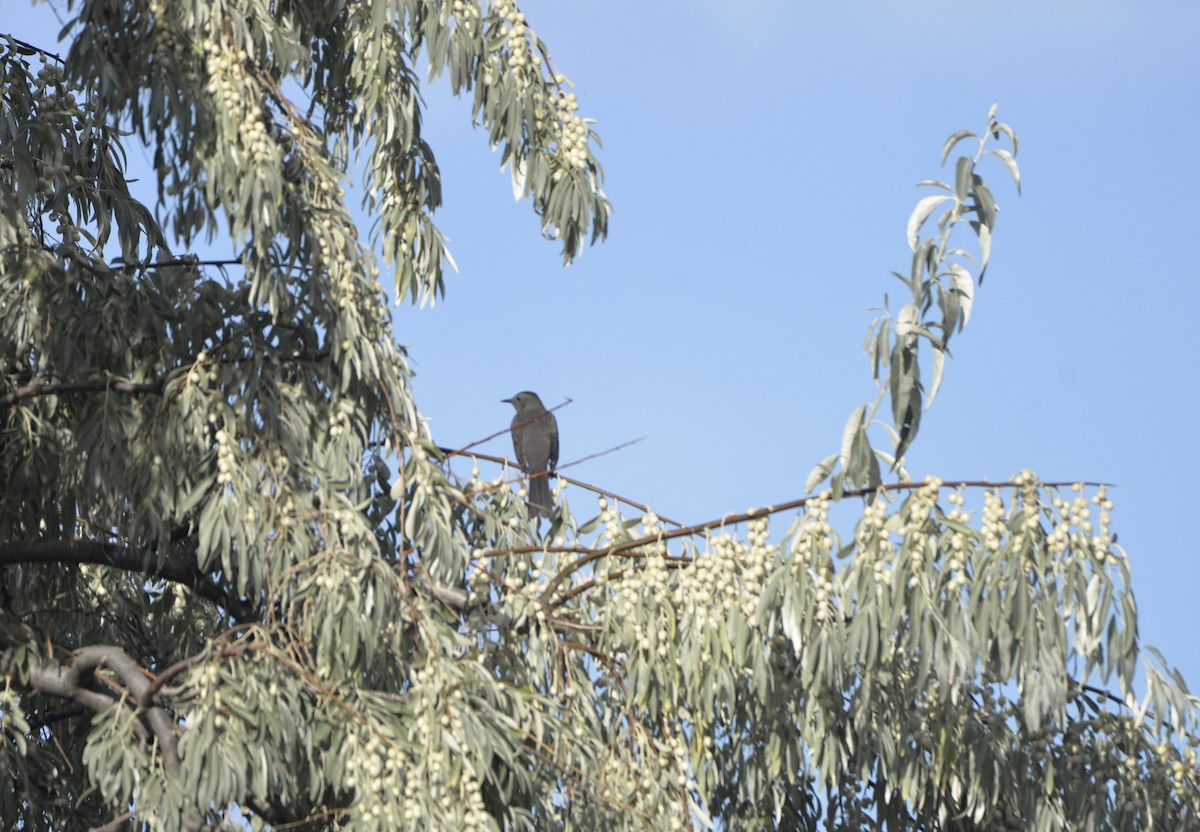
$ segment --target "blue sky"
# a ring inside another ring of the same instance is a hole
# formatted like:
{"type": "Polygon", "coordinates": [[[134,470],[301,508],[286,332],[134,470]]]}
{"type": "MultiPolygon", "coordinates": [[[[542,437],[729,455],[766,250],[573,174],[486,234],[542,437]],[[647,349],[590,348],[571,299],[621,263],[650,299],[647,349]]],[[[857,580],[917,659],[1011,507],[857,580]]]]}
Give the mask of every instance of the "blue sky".
{"type": "MultiPolygon", "coordinates": [[[[443,83],[426,89],[426,132],[442,167],[446,205],[437,217],[460,269],[435,309],[396,308],[396,336],[410,348],[418,402],[441,445],[461,446],[506,427],[512,411],[499,401],[522,389],[535,389],[549,405],[573,399],[559,415],[564,463],[642,436],[645,441],[570,469],[574,476],[646,502],[672,518],[690,523],[800,496],[808,469],[837,447],[843,422],[875,393],[861,346],[869,315],[910,261],[903,231],[921,179],[951,176],[937,167],[942,141],[956,129],[981,129],[991,103],[1019,135],[1023,193],[1019,198],[999,165],[987,173],[1001,207],[987,279],[908,461],[913,476],[1004,479],[1026,467],[1046,478],[1116,482],[1114,525],[1131,560],[1143,634],[1200,687],[1191,616],[1200,569],[1188,522],[1199,455],[1193,438],[1198,371],[1190,352],[1200,300],[1195,242],[1200,221],[1200,164],[1191,144],[1200,133],[1200,6],[1192,0],[1009,2],[727,2],[528,0],[521,6],[561,70],[576,82],[583,116],[597,119],[613,214],[609,239],[565,271],[527,206],[517,204],[482,131],[470,129],[468,102],[451,100],[443,83]]],[[[8,31],[50,47],[56,30],[44,6],[8,31]]],[[[577,512],[590,517],[590,497],[568,490],[577,512]]],[[[508,453],[506,436],[480,450],[508,453]]]]}

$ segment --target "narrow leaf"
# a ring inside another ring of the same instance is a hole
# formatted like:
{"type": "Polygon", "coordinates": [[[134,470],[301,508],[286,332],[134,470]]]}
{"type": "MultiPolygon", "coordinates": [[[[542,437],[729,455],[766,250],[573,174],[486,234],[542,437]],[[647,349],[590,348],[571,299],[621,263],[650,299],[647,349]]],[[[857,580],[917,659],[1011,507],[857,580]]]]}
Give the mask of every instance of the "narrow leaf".
{"type": "Polygon", "coordinates": [[[898,339],[902,339],[909,340],[915,336],[915,330],[918,325],[918,310],[914,303],[909,303],[902,308],[897,318],[895,326],[895,333],[898,339]]]}
{"type": "MultiPolygon", "coordinates": [[[[871,487],[871,463],[874,457],[864,426],[860,423],[859,428],[855,433],[851,444],[850,463],[844,472],[847,480],[860,487],[871,487]]],[[[878,478],[878,469],[876,464],[875,469],[876,480],[878,478]]]]}
{"type": "Polygon", "coordinates": [[[857,433],[864,421],[866,410],[865,404],[855,409],[844,428],[841,445],[840,457],[843,471],[847,470],[850,464],[852,446],[857,433]]]}
{"type": "Polygon", "coordinates": [[[939,292],[938,300],[942,315],[941,327],[942,331],[942,341],[941,348],[946,349],[949,341],[953,334],[960,326],[962,312],[960,296],[952,287],[942,287],[939,292]]]}
{"type": "Polygon", "coordinates": [[[921,399],[918,364],[915,349],[898,346],[893,350],[890,389],[892,407],[893,421],[899,435],[900,441],[895,453],[898,458],[902,455],[915,436],[920,418],[921,399]]]}
{"type": "Polygon", "coordinates": [[[1021,191],[1019,167],[1013,155],[1007,151],[1002,149],[994,149],[987,152],[997,157],[1005,164],[1013,178],[1018,193],[1019,195],[1021,191]]]}
{"type": "Polygon", "coordinates": [[[809,493],[829,476],[841,455],[836,453],[827,457],[815,466],[809,474],[805,482],[804,491],[809,493]]]}
{"type": "Polygon", "coordinates": [[[917,249],[920,227],[938,206],[952,197],[945,195],[934,195],[920,199],[909,218],[907,228],[907,239],[911,250],[915,252],[917,249]]]}
{"type": "Polygon", "coordinates": [[[993,196],[985,182],[980,176],[973,175],[973,188],[975,195],[975,206],[980,221],[990,229],[995,227],[995,220],[998,209],[993,196]]]}
{"type": "Polygon", "coordinates": [[[968,197],[974,166],[972,160],[966,156],[962,156],[957,160],[956,167],[956,176],[955,180],[956,192],[959,201],[965,203],[968,197]]]}
{"type": "Polygon", "coordinates": [[[944,164],[950,153],[958,142],[967,138],[979,138],[973,131],[965,130],[961,130],[951,135],[945,143],[942,151],[940,164],[944,164]]]}
{"type": "Polygon", "coordinates": [[[955,263],[950,265],[951,279],[951,290],[959,295],[959,301],[961,306],[962,316],[961,322],[958,328],[960,330],[968,324],[971,314],[974,296],[974,284],[970,273],[960,264],[955,263]]]}
{"type": "Polygon", "coordinates": [[[1011,142],[1012,146],[1012,153],[1014,156],[1017,154],[1018,144],[1017,136],[1010,126],[1004,123],[996,123],[993,127],[993,134],[1000,133],[1007,135],[1011,142]]]}
{"type": "Polygon", "coordinates": [[[933,349],[933,356],[932,367],[933,375],[927,400],[924,405],[924,408],[927,412],[932,405],[940,387],[943,375],[945,359],[945,350],[935,345],[933,349]]]}
{"type": "Polygon", "coordinates": [[[873,374],[873,380],[878,384],[880,377],[880,368],[884,357],[887,353],[890,339],[890,319],[885,318],[881,323],[877,333],[875,348],[875,354],[872,368],[873,374]]]}
{"type": "Polygon", "coordinates": [[[978,236],[980,245],[980,274],[979,279],[981,284],[990,257],[991,243],[991,234],[989,226],[983,224],[975,223],[973,226],[978,236]]]}

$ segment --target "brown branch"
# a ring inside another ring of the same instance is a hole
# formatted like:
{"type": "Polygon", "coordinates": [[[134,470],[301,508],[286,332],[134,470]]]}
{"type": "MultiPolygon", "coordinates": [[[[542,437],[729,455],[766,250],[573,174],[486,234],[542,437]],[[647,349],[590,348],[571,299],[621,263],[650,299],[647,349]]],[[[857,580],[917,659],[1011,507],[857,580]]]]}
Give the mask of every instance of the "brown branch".
{"type": "MultiPolygon", "coordinates": [[[[638,571],[644,569],[645,564],[636,564],[631,567],[613,570],[604,574],[602,579],[595,579],[589,580],[575,586],[563,594],[550,605],[552,608],[562,606],[578,596],[594,588],[603,581],[619,580],[631,571],[638,571]]],[[[687,556],[669,556],[664,556],[666,568],[675,569],[686,567],[695,559],[687,556]]],[[[626,557],[644,557],[643,553],[629,552],[626,557]]]]}
{"type": "MultiPolygon", "coordinates": [[[[1119,696],[1107,690],[1078,680],[1068,675],[1068,681],[1082,692],[1089,693],[1113,704],[1126,711],[1132,710],[1124,697],[1119,696]]],[[[1180,734],[1187,738],[1193,746],[1200,742],[1200,738],[1190,731],[1182,730],[1170,721],[1163,719],[1160,724],[1172,733],[1180,734]]],[[[1147,710],[1142,718],[1146,722],[1159,721],[1154,711],[1147,710]]]]}
{"type": "MultiPolygon", "coordinates": [[[[643,440],[638,438],[559,466],[552,470],[532,473],[501,484],[506,485],[531,479],[541,476],[557,476],[565,482],[626,504],[647,513],[653,512],[651,507],[589,483],[561,475],[559,471],[607,454],[620,450],[643,440]]],[[[512,431],[515,427],[519,427],[540,418],[545,414],[539,414],[526,422],[501,430],[459,448],[451,448],[439,446],[438,450],[442,453],[447,461],[456,456],[466,456],[512,467],[513,463],[511,459],[477,452],[467,453],[471,449],[512,431]]],[[[675,526],[683,526],[680,522],[662,516],[654,512],[663,521],[675,526]]],[[[563,402],[550,409],[551,413],[574,402],[568,398],[563,402]]],[[[481,492],[467,492],[463,497],[469,497],[481,492]]],[[[484,491],[498,486],[488,486],[484,491]]]]}
{"type": "Polygon", "coordinates": [[[575,641],[562,641],[559,646],[563,649],[570,649],[590,655],[608,667],[613,674],[616,681],[624,688],[624,682],[620,675],[623,663],[619,660],[609,655],[596,647],[575,641]]]}
{"type": "MultiPolygon", "coordinates": [[[[720,527],[735,525],[757,518],[804,506],[821,495],[810,495],[780,504],[752,509],[743,513],[726,515],[721,518],[685,527],[664,531],[615,544],[602,550],[598,550],[566,566],[550,581],[542,595],[543,601],[548,602],[559,585],[577,570],[602,557],[676,538],[696,535],[720,527]]],[[[873,488],[865,488],[842,492],[842,497],[864,497],[886,492],[913,490],[926,487],[926,483],[907,482],[883,485],[873,488]]],[[[941,488],[958,488],[963,487],[982,488],[1023,487],[1029,484],[1009,481],[995,482],[984,480],[942,481],[941,488]]],[[[1076,484],[1072,482],[1038,482],[1037,488],[1054,488],[1069,487],[1076,484]]],[[[1093,482],[1079,483],[1091,487],[1112,487],[1111,483],[1093,482]]]]}
{"type": "Polygon", "coordinates": [[[515,547],[503,549],[492,549],[481,553],[479,557],[470,557],[471,562],[483,558],[497,558],[536,553],[575,554],[587,555],[598,551],[592,547],[582,546],[544,546],[531,545],[527,546],[515,547]]]}
{"type": "MultiPolygon", "coordinates": [[[[512,432],[515,428],[522,427],[545,416],[545,413],[540,413],[530,419],[494,433],[471,443],[459,449],[441,449],[446,455],[447,460],[454,456],[463,455],[470,449],[503,435],[512,432]]],[[[567,398],[561,403],[545,411],[551,413],[572,403],[573,399],[567,398]]],[[[472,456],[484,456],[478,454],[472,456]]]]}
{"type": "MultiPolygon", "coordinates": [[[[221,647],[213,653],[205,652],[195,654],[177,662],[169,667],[156,677],[152,679],[147,687],[142,691],[138,700],[139,709],[148,707],[151,701],[168,682],[176,676],[192,667],[200,661],[206,658],[214,658],[218,659],[242,655],[250,648],[246,645],[227,646],[221,647]]],[[[224,634],[219,638],[223,639],[240,628],[235,627],[224,634]]]]}
{"type": "MultiPolygon", "coordinates": [[[[181,366],[162,374],[151,382],[133,382],[116,377],[55,382],[43,377],[32,381],[0,397],[0,409],[6,409],[25,399],[40,396],[110,391],[133,396],[149,395],[162,396],[168,378],[173,372],[195,363],[196,357],[190,357],[181,366]]],[[[322,361],[328,358],[329,352],[301,349],[272,357],[278,361],[313,362],[322,361]]],[[[215,357],[211,359],[221,364],[232,364],[253,360],[253,356],[215,357]]],[[[270,321],[271,326],[287,328],[291,326],[282,322],[270,321]]],[[[217,350],[228,343],[228,339],[216,346],[217,350]]]]}
{"type": "Polygon", "coordinates": [[[153,679],[150,684],[141,694],[138,701],[138,706],[143,708],[148,706],[153,698],[169,680],[193,666],[205,655],[197,654],[179,661],[170,666],[163,672],[153,679]]]}
{"type": "MultiPolygon", "coordinates": [[[[435,599],[463,616],[474,610],[478,610],[490,617],[490,622],[500,629],[507,629],[521,619],[515,619],[498,605],[480,598],[472,598],[466,590],[427,583],[426,588],[435,599]]],[[[561,632],[588,632],[597,628],[593,625],[581,624],[570,620],[547,615],[547,622],[552,629],[561,632]]],[[[493,576],[497,583],[503,583],[493,576]]]]}
{"type": "MultiPolygon", "coordinates": [[[[143,668],[118,647],[110,645],[91,645],[75,651],[66,662],[31,662],[27,669],[30,685],[39,692],[70,699],[97,712],[103,712],[123,701],[138,702],[151,683],[143,668]],[[108,669],[116,675],[124,687],[119,696],[111,697],[86,687],[101,669],[108,669]]],[[[168,774],[177,775],[180,767],[174,718],[162,707],[138,708],[137,734],[144,740],[149,740],[147,729],[152,733],[162,755],[163,767],[168,774]]],[[[182,819],[182,829],[199,830],[205,828],[199,819],[185,815],[182,819]]],[[[12,657],[8,651],[0,652],[0,665],[6,673],[11,672],[12,657]]]]}
{"type": "MultiPolygon", "coordinates": [[[[78,704],[93,711],[100,712],[114,705],[118,700],[112,696],[82,686],[67,676],[67,668],[60,664],[31,662],[28,671],[30,684],[35,690],[50,695],[72,700],[78,704]]],[[[15,673],[14,660],[7,648],[0,652],[0,668],[6,675],[15,673]]]]}
{"type": "Polygon", "coordinates": [[[192,559],[181,557],[160,557],[148,552],[117,544],[90,540],[31,540],[0,544],[0,566],[28,563],[63,563],[104,565],[127,571],[141,573],[153,578],[162,578],[185,586],[213,603],[223,607],[238,620],[247,620],[250,616],[250,607],[239,598],[231,595],[218,583],[200,571],[192,559]]]}
{"type": "MultiPolygon", "coordinates": [[[[606,490],[589,483],[564,476],[558,473],[561,469],[568,468],[627,447],[643,440],[639,438],[621,444],[607,450],[589,455],[557,467],[551,471],[537,473],[511,481],[516,482],[540,476],[557,476],[569,484],[574,485],[626,504],[647,513],[654,511],[651,507],[606,490]]],[[[521,427],[525,422],[494,433],[456,449],[439,447],[447,461],[456,456],[466,455],[469,450],[511,431],[516,427],[521,427]]],[[[469,454],[473,458],[483,459],[498,464],[512,466],[512,461],[507,458],[474,452],[469,454]]],[[[568,398],[563,402],[551,409],[549,413],[573,403],[573,399],[568,398]]],[[[682,526],[680,522],[658,515],[663,520],[671,525],[682,526]]],[[[541,418],[544,414],[539,414],[528,422],[541,418]]]]}
{"type": "Polygon", "coordinates": [[[64,63],[64,59],[57,54],[36,46],[23,40],[9,35],[11,41],[21,47],[40,54],[61,64],[64,63]]]}
{"type": "Polygon", "coordinates": [[[662,515],[647,504],[643,504],[618,494],[583,481],[559,475],[561,479],[570,484],[628,505],[645,513],[653,513],[662,521],[677,527],[683,527],[682,523],[662,515]]]}
{"type": "MultiPolygon", "coordinates": [[[[487,484],[484,488],[463,493],[463,499],[508,485],[541,477],[552,476],[561,476],[558,471],[581,464],[592,459],[612,453],[642,441],[642,438],[637,438],[558,466],[554,469],[527,474],[496,484],[487,484]]],[[[620,497],[576,480],[563,477],[564,480],[612,497],[647,512],[652,511],[649,507],[620,497]]],[[[515,468],[513,461],[507,458],[474,453],[471,456],[515,468]]],[[[438,448],[444,452],[447,449],[438,448]]],[[[461,502],[455,499],[455,503],[461,502]]]]}
{"type": "Polygon", "coordinates": [[[93,827],[88,832],[118,832],[123,826],[125,822],[133,818],[133,814],[130,810],[117,815],[109,822],[101,826],[93,827]]]}
{"type": "Polygon", "coordinates": [[[610,454],[643,441],[644,437],[639,437],[611,447],[605,450],[593,453],[556,467],[555,469],[538,473],[530,476],[531,480],[534,476],[555,475],[558,470],[575,466],[599,457],[610,454]]]}

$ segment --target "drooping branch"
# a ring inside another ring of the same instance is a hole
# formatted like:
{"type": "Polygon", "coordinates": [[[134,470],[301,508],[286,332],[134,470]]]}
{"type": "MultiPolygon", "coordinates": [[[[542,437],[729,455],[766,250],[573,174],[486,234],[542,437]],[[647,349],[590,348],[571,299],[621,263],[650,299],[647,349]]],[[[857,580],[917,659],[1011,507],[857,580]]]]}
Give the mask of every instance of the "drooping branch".
{"type": "Polygon", "coordinates": [[[89,540],[29,540],[0,544],[0,565],[12,565],[34,563],[61,563],[102,565],[144,574],[152,578],[162,578],[187,587],[202,597],[226,609],[238,620],[246,620],[251,614],[249,606],[199,569],[192,559],[183,557],[162,557],[146,551],[114,543],[89,540]]]}

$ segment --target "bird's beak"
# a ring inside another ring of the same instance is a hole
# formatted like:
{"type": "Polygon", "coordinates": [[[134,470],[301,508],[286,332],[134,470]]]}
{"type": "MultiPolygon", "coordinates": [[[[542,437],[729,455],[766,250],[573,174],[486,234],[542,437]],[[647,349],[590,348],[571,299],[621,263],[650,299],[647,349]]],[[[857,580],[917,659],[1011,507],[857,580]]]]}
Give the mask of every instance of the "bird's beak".
{"type": "Polygon", "coordinates": [[[499,400],[503,403],[512,403],[512,399],[501,399],[503,400],[499,400]]]}

